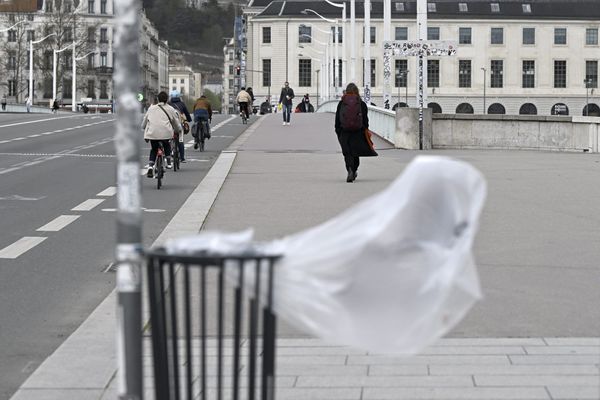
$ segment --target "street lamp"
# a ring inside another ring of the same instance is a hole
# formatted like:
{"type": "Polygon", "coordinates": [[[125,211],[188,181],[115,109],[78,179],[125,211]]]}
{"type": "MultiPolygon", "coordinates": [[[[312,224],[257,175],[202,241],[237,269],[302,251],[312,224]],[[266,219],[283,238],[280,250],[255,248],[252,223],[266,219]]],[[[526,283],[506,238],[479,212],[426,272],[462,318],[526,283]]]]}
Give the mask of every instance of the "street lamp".
{"type": "Polygon", "coordinates": [[[309,12],[314,14],[320,18],[330,23],[335,23],[335,28],[333,38],[333,44],[335,51],[335,56],[333,64],[333,72],[334,84],[333,86],[337,96],[337,88],[338,84],[337,73],[336,67],[339,59],[338,52],[337,40],[338,24],[338,20],[330,19],[323,16],[314,10],[308,8],[301,11],[302,14],[307,15],[309,12]]]}
{"type": "Polygon", "coordinates": [[[72,56],[72,111],[75,112],[77,111],[76,106],[76,62],[80,60],[85,58],[91,54],[94,54],[94,51],[91,51],[86,54],[82,56],[76,58],[72,56]]]}
{"type": "Polygon", "coordinates": [[[62,52],[70,48],[71,47],[73,47],[73,55],[75,52],[74,50],[76,45],[77,45],[82,42],[80,41],[78,42],[74,42],[70,44],[59,50],[53,50],[53,100],[51,101],[56,101],[56,86],[57,64],[57,54],[62,52]]]}
{"type": "Polygon", "coordinates": [[[22,20],[21,20],[9,27],[4,29],[0,30],[0,34],[1,33],[9,31],[17,26],[22,23],[26,23],[28,21],[22,20]]]}
{"type": "Polygon", "coordinates": [[[485,114],[487,113],[486,108],[486,83],[487,71],[485,67],[481,67],[481,69],[484,73],[483,95],[483,114],[485,114]]]}
{"type": "Polygon", "coordinates": [[[30,40],[29,53],[29,94],[28,94],[31,104],[33,104],[33,44],[38,44],[42,42],[48,38],[56,35],[56,33],[52,33],[36,41],[30,40]]]}
{"type": "Polygon", "coordinates": [[[586,86],[586,101],[585,112],[585,116],[589,116],[589,88],[590,88],[592,83],[592,79],[586,79],[585,78],[584,83],[586,86]]]}
{"type": "Polygon", "coordinates": [[[342,82],[345,82],[345,78],[347,81],[347,72],[346,49],[347,44],[346,21],[346,6],[345,2],[341,4],[335,3],[328,0],[324,0],[329,4],[335,7],[342,8],[342,72],[341,76],[342,78],[342,82]]]}

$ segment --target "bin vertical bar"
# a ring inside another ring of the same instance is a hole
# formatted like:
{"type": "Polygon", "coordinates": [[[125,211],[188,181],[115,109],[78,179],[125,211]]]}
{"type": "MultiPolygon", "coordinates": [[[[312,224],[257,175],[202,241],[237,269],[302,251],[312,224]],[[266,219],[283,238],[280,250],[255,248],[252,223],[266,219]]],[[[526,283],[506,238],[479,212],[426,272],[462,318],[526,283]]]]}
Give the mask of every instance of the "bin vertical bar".
{"type": "Polygon", "coordinates": [[[256,342],[258,319],[258,305],[260,297],[261,266],[259,260],[254,260],[255,264],[255,284],[253,297],[250,301],[250,310],[249,314],[250,318],[249,329],[250,329],[249,338],[250,342],[249,355],[248,389],[248,400],[254,400],[256,392],[255,388],[256,382],[256,361],[257,355],[256,346],[256,342]]]}
{"type": "Polygon", "coordinates": [[[239,377],[240,355],[240,336],[242,317],[242,307],[244,275],[244,261],[241,259],[238,260],[238,284],[235,290],[235,295],[234,338],[233,349],[234,353],[233,372],[233,400],[238,400],[239,396],[239,377]]]}
{"type": "Polygon", "coordinates": [[[162,305],[162,298],[163,294],[160,290],[156,280],[160,280],[160,261],[153,257],[147,261],[148,291],[149,298],[150,318],[152,333],[153,361],[155,398],[168,398],[168,389],[168,372],[165,367],[167,359],[166,354],[164,328],[164,315],[162,305]]]}
{"type": "Polygon", "coordinates": [[[161,307],[161,313],[163,316],[163,322],[160,328],[161,328],[164,340],[161,345],[163,346],[163,353],[165,356],[164,369],[166,386],[162,392],[167,393],[168,397],[166,398],[174,398],[173,392],[174,388],[171,382],[171,374],[173,370],[172,363],[172,359],[169,355],[169,345],[168,341],[170,329],[169,318],[167,311],[167,297],[165,277],[165,273],[164,268],[167,262],[159,261],[158,269],[159,279],[159,287],[161,303],[159,306],[161,307]]]}
{"type": "Polygon", "coordinates": [[[206,319],[206,267],[203,263],[201,266],[200,283],[201,311],[200,309],[201,329],[201,344],[200,357],[201,379],[201,386],[202,400],[206,400],[207,396],[206,391],[206,338],[206,328],[207,324],[206,319]]]}
{"type": "Polygon", "coordinates": [[[184,293],[185,297],[184,300],[185,314],[186,358],[185,357],[186,363],[186,399],[192,400],[192,389],[193,383],[192,372],[192,358],[193,360],[191,341],[191,325],[190,294],[189,273],[190,265],[183,265],[184,273],[184,293]]]}
{"type": "Polygon", "coordinates": [[[171,332],[172,336],[171,341],[172,349],[173,371],[174,400],[180,400],[180,379],[179,368],[178,345],[177,313],[176,290],[177,283],[175,277],[175,266],[171,261],[168,266],[169,272],[169,288],[170,300],[171,316],[170,320],[171,324],[171,332]]]}
{"type": "Polygon", "coordinates": [[[276,329],[275,318],[272,307],[273,305],[273,277],[274,263],[273,259],[268,259],[267,303],[264,308],[263,317],[263,362],[262,385],[262,400],[273,400],[275,392],[275,340],[276,329]]]}
{"type": "Polygon", "coordinates": [[[218,294],[219,292],[218,303],[218,349],[217,372],[217,400],[222,400],[222,373],[223,365],[222,361],[223,355],[223,321],[225,312],[224,307],[224,264],[221,260],[219,267],[218,283],[219,287],[218,294]]]}

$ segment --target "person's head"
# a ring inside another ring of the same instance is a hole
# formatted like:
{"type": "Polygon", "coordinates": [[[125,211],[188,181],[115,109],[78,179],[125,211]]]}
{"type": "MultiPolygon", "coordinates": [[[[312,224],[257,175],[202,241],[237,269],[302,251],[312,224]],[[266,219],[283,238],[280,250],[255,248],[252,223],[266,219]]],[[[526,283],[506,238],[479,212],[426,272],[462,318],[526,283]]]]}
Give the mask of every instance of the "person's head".
{"type": "Polygon", "coordinates": [[[252,90],[251,86],[250,88],[249,86],[246,90],[246,91],[251,92],[252,90]]]}
{"type": "Polygon", "coordinates": [[[178,90],[171,90],[169,95],[170,95],[171,100],[172,99],[181,97],[180,96],[180,94],[178,90]]]}
{"type": "Polygon", "coordinates": [[[245,87],[241,87],[241,90],[244,91],[247,89],[245,87]]]}
{"type": "Polygon", "coordinates": [[[289,87],[289,82],[286,81],[284,84],[284,87],[287,88],[289,87]]]}
{"type": "Polygon", "coordinates": [[[166,103],[169,99],[169,97],[166,92],[162,91],[158,94],[158,101],[162,103],[166,103]]]}
{"type": "Polygon", "coordinates": [[[349,83],[346,88],[345,92],[346,94],[350,94],[359,95],[359,90],[356,84],[352,83],[349,83]]]}
{"type": "Polygon", "coordinates": [[[203,94],[199,97],[202,99],[206,99],[207,98],[206,95],[203,94]]]}

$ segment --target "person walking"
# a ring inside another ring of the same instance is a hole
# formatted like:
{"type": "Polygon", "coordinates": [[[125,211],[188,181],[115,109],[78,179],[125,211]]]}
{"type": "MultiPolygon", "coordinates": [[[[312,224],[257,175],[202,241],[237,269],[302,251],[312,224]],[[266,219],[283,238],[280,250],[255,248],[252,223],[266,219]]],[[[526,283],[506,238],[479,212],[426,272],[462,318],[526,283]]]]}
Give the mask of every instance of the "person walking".
{"type": "Polygon", "coordinates": [[[1,102],[2,110],[2,111],[6,111],[7,100],[6,95],[3,95],[0,101],[1,102]]]}
{"type": "Polygon", "coordinates": [[[31,111],[32,102],[29,96],[28,98],[27,96],[26,101],[26,105],[27,113],[30,113],[31,111]]]}
{"type": "Polygon", "coordinates": [[[167,164],[166,168],[172,168],[170,139],[175,135],[173,133],[182,134],[182,127],[176,110],[171,106],[167,104],[170,95],[163,91],[158,94],[158,103],[150,106],[143,119],[142,128],[144,131],[144,139],[151,144],[151,149],[149,157],[149,168],[147,172],[147,177],[153,178],[153,168],[159,147],[159,143],[162,142],[163,147],[166,157],[167,164]]]}
{"type": "Polygon", "coordinates": [[[343,153],[347,174],[346,182],[351,183],[357,178],[357,171],[360,164],[360,156],[376,156],[377,154],[373,148],[369,138],[367,137],[369,124],[368,113],[368,108],[365,102],[360,98],[358,87],[353,83],[349,83],[346,88],[346,92],[338,104],[335,116],[335,130],[343,153]]]}
{"type": "Polygon", "coordinates": [[[283,125],[290,125],[290,118],[292,110],[292,100],[294,97],[294,93],[293,89],[289,87],[289,82],[286,81],[281,91],[279,102],[282,106],[283,120],[283,125]]]}

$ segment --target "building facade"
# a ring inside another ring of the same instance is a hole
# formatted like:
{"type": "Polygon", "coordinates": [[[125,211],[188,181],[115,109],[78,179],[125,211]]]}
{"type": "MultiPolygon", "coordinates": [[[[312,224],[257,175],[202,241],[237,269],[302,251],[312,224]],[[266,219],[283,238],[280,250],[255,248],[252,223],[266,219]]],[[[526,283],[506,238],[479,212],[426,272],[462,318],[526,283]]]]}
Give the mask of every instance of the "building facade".
{"type": "MultiPolygon", "coordinates": [[[[453,41],[459,47],[454,57],[429,57],[426,61],[428,104],[437,112],[540,114],[599,115],[598,82],[600,7],[593,0],[480,0],[446,1],[428,1],[427,40],[453,41]]],[[[257,97],[278,91],[286,80],[298,94],[307,93],[312,97],[341,94],[341,90],[351,79],[350,45],[356,46],[356,84],[364,87],[364,2],[356,2],[356,38],[350,38],[350,2],[346,1],[347,23],[341,24],[341,10],[324,2],[295,0],[277,1],[253,0],[246,9],[247,27],[247,70],[246,79],[257,97]],[[335,49],[332,39],[333,21],[327,22],[307,8],[328,19],[338,19],[342,32],[338,37],[338,72],[334,80],[332,62],[335,49]],[[342,46],[346,46],[346,59],[341,61],[342,46]],[[329,88],[322,85],[329,80],[329,88]]],[[[383,105],[383,2],[371,2],[370,31],[368,35],[371,71],[371,102],[379,106],[383,105]]],[[[397,57],[392,60],[392,105],[416,105],[417,61],[416,57],[397,57]]],[[[416,1],[392,1],[391,40],[418,41],[416,18],[416,1]]]]}
{"type": "MultiPolygon", "coordinates": [[[[14,2],[12,8],[5,7],[0,19],[0,30],[9,28],[19,21],[23,21],[0,37],[0,94],[5,94],[13,102],[24,102],[29,92],[29,43],[47,37],[47,39],[33,46],[33,104],[48,104],[54,96],[65,105],[71,105],[73,100],[80,102],[84,99],[88,101],[110,103],[113,98],[114,41],[116,30],[116,22],[113,5],[115,0],[89,0],[82,2],[47,0],[32,2],[14,2]],[[74,61],[77,67],[76,84],[76,94],[72,93],[72,66],[74,61]],[[57,56],[57,72],[54,80],[53,50],[62,50],[57,56]],[[24,10],[22,5],[35,3],[35,9],[24,10]],[[76,51],[71,51],[75,43],[76,51]]],[[[159,40],[158,32],[142,12],[140,28],[140,67],[142,82],[140,90],[145,98],[158,92],[160,87],[167,87],[168,69],[168,43],[159,40]]]]}
{"type": "Polygon", "coordinates": [[[190,99],[194,99],[197,97],[197,93],[201,93],[201,74],[193,71],[191,67],[187,66],[175,66],[171,65],[169,71],[169,91],[178,91],[182,97],[186,97],[190,99]]]}

